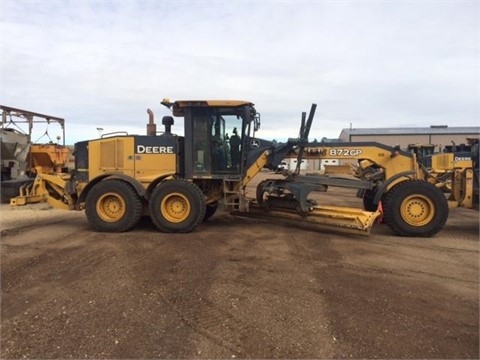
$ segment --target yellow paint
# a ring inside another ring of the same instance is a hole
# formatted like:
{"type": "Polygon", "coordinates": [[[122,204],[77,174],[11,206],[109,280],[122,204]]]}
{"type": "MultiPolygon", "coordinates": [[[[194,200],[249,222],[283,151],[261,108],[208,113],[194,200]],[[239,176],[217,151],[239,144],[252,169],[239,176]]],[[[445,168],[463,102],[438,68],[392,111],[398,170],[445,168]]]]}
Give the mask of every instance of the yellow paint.
{"type": "Polygon", "coordinates": [[[253,103],[247,101],[241,100],[178,100],[173,103],[172,111],[174,116],[184,116],[185,108],[194,107],[238,107],[242,106],[249,105],[253,106],[253,103]]]}
{"type": "Polygon", "coordinates": [[[134,137],[113,137],[97,140],[89,141],[89,178],[91,179],[104,173],[118,172],[129,176],[134,177],[134,137]]]}
{"type": "Polygon", "coordinates": [[[177,154],[135,154],[135,139],[133,136],[123,137],[116,137],[94,140],[89,143],[89,178],[92,179],[105,173],[118,173],[130,176],[140,181],[145,187],[158,177],[176,173],[176,168],[177,154]]]}
{"type": "Polygon", "coordinates": [[[268,162],[268,158],[269,152],[268,150],[263,152],[251,166],[247,169],[246,174],[242,181],[242,187],[246,186],[262,169],[268,162]]]}

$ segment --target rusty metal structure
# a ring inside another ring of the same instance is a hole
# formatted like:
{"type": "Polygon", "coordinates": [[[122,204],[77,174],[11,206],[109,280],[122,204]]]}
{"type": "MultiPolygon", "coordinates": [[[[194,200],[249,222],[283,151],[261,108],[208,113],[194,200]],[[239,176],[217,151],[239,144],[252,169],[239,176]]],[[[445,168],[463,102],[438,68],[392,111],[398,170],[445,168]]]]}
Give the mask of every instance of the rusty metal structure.
{"type": "Polygon", "coordinates": [[[40,173],[47,173],[60,172],[67,164],[70,152],[65,145],[65,119],[58,117],[7,106],[0,105],[2,113],[2,120],[0,128],[1,168],[1,202],[8,202],[10,198],[18,195],[21,187],[31,184],[35,176],[40,173]],[[43,135],[48,137],[50,141],[45,144],[38,143],[32,141],[32,131],[35,123],[57,124],[62,130],[62,146],[53,141],[48,134],[48,129],[43,135]]]}
{"type": "Polygon", "coordinates": [[[24,123],[28,124],[28,131],[25,133],[28,137],[29,142],[31,142],[31,137],[34,123],[58,123],[62,130],[62,134],[63,146],[65,146],[65,119],[53,116],[21,109],[17,108],[0,105],[0,109],[2,110],[2,122],[1,127],[2,129],[9,128],[15,128],[11,126],[15,126],[20,123],[24,123]]]}

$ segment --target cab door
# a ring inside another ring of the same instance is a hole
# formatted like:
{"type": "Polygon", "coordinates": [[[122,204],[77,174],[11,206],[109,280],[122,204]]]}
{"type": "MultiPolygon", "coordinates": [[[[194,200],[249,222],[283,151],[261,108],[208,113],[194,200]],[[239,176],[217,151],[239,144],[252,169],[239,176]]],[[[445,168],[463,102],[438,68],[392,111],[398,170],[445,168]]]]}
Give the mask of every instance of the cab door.
{"type": "Polygon", "coordinates": [[[244,127],[243,107],[212,107],[208,108],[204,107],[192,108],[186,110],[185,119],[185,147],[186,151],[185,160],[185,169],[187,177],[196,178],[218,178],[229,177],[233,175],[241,175],[243,167],[242,162],[242,152],[243,142],[242,130],[244,127]]]}

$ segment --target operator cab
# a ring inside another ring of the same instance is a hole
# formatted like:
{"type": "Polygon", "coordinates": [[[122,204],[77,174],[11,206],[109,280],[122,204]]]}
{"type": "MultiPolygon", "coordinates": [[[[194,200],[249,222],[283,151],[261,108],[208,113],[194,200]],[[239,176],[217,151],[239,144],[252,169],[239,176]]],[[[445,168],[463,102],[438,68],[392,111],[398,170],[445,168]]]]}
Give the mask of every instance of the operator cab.
{"type": "Polygon", "coordinates": [[[184,152],[185,178],[205,178],[216,179],[241,177],[244,171],[246,155],[249,147],[248,143],[253,125],[253,131],[258,130],[260,123],[259,114],[257,114],[252,103],[244,101],[177,101],[169,105],[173,105],[172,111],[174,116],[183,116],[185,127],[184,152]]]}

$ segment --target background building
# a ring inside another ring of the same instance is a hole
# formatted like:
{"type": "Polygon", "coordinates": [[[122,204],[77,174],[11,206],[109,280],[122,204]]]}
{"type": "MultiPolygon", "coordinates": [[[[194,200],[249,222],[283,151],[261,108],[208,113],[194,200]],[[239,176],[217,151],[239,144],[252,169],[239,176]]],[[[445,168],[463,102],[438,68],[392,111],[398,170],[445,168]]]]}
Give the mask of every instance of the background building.
{"type": "Polygon", "coordinates": [[[466,138],[480,137],[480,126],[464,127],[435,126],[433,125],[429,127],[393,128],[375,128],[343,129],[339,137],[339,141],[350,142],[364,142],[373,141],[392,146],[399,145],[401,149],[406,149],[409,144],[420,144],[425,145],[430,144],[436,146],[435,150],[441,152],[445,146],[451,146],[453,141],[457,145],[466,143],[466,138]]]}
{"type": "MultiPolygon", "coordinates": [[[[462,127],[450,127],[443,125],[441,126],[419,127],[391,128],[354,128],[342,130],[338,139],[330,139],[324,138],[318,143],[344,142],[342,143],[357,142],[376,142],[394,147],[398,145],[403,150],[407,150],[409,145],[434,145],[434,152],[440,152],[444,151],[445,147],[450,147],[454,144],[457,146],[467,143],[467,138],[480,138],[480,126],[462,127]]],[[[301,166],[301,170],[326,170],[326,167],[351,164],[356,162],[351,160],[325,159],[313,159],[305,159],[301,166]]],[[[285,159],[286,168],[290,170],[294,170],[296,166],[296,159],[285,159]]]]}

